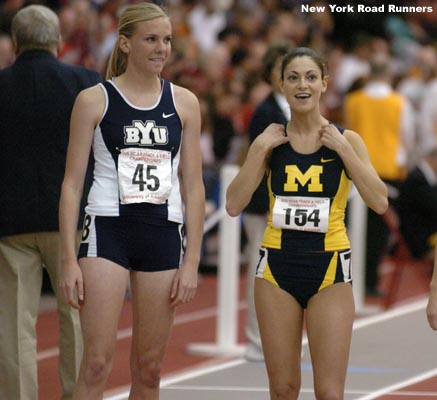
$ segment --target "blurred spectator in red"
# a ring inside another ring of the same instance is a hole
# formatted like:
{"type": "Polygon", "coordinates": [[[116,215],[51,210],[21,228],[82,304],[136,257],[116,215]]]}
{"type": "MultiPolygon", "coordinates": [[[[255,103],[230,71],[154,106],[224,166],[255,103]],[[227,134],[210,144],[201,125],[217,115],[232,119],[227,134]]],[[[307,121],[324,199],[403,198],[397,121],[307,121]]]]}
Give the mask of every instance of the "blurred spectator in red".
{"type": "Polygon", "coordinates": [[[0,69],[4,68],[10,65],[12,65],[15,59],[15,54],[13,45],[11,37],[7,34],[3,33],[0,32],[0,69]]]}
{"type": "MultiPolygon", "coordinates": [[[[431,64],[433,77],[427,81],[423,92],[420,107],[419,121],[418,125],[420,134],[420,146],[422,153],[426,150],[437,146],[437,78],[436,76],[437,68],[436,64],[431,64]]],[[[432,62],[436,61],[431,58],[432,62]]]]}
{"type": "Polygon", "coordinates": [[[63,43],[58,56],[59,60],[66,63],[83,66],[91,68],[95,67],[91,52],[91,29],[97,26],[96,12],[89,0],[72,0],[69,4],[61,8],[59,12],[59,16],[61,25],[61,32],[63,43]]]}

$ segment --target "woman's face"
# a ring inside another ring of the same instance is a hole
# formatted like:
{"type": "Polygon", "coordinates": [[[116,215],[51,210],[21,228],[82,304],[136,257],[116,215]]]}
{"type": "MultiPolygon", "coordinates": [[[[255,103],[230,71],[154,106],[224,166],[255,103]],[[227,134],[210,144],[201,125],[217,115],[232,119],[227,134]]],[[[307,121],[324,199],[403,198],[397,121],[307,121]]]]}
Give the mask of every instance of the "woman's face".
{"type": "Polygon", "coordinates": [[[308,112],[319,107],[319,101],[322,93],[326,92],[327,82],[326,77],[322,78],[322,72],[317,64],[309,56],[299,56],[291,60],[286,66],[283,74],[282,89],[286,97],[292,111],[297,112],[308,112]]]}
{"type": "Polygon", "coordinates": [[[170,55],[171,51],[172,28],[169,19],[165,17],[161,17],[151,20],[139,22],[133,35],[129,39],[121,35],[120,42],[120,47],[123,52],[127,53],[128,57],[128,65],[131,65],[143,71],[149,72],[153,74],[160,74],[164,66],[170,55]]]}

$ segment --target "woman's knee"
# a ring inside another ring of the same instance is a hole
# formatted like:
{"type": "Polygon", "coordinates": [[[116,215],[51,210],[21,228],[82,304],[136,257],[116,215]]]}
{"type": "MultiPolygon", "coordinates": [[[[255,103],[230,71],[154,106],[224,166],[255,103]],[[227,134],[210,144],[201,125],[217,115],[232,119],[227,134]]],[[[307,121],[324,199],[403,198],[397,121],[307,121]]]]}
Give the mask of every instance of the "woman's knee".
{"type": "Polygon", "coordinates": [[[281,383],[272,384],[270,388],[272,399],[279,400],[290,400],[297,399],[299,394],[300,389],[300,385],[296,383],[289,382],[287,383],[283,382],[281,383]]]}
{"type": "Polygon", "coordinates": [[[161,359],[150,355],[146,355],[144,356],[140,356],[133,360],[132,365],[132,377],[136,384],[140,384],[149,388],[155,388],[159,387],[161,374],[161,359]]]}
{"type": "Polygon", "coordinates": [[[90,356],[84,358],[83,367],[83,374],[86,385],[94,385],[99,384],[106,381],[108,377],[112,367],[112,358],[108,358],[103,356],[90,356]]]}
{"type": "Polygon", "coordinates": [[[316,386],[315,391],[315,396],[317,400],[343,400],[344,396],[344,391],[340,388],[331,387],[327,387],[322,389],[318,389],[316,386]]]}

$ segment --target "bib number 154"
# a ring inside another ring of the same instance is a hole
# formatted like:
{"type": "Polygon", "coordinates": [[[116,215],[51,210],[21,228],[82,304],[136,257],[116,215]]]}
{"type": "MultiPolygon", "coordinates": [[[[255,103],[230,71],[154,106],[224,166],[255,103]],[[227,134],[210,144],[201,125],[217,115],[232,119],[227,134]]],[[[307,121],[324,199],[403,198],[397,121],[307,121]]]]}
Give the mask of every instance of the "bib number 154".
{"type": "Polygon", "coordinates": [[[273,226],[277,228],[326,233],[328,229],[330,200],[326,198],[304,197],[288,196],[276,196],[273,211],[272,220],[273,226]]]}

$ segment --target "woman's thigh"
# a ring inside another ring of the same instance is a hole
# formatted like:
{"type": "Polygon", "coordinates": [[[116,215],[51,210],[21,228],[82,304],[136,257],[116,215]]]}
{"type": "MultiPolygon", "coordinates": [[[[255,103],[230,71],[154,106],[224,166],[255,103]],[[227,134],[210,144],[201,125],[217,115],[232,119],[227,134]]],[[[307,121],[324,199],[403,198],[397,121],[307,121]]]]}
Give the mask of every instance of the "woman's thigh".
{"type": "Polygon", "coordinates": [[[80,315],[84,341],[84,347],[85,357],[92,354],[110,356],[114,350],[117,332],[119,317],[123,304],[125,296],[129,274],[128,270],[106,259],[95,257],[81,258],[79,261],[83,275],[84,283],[84,301],[81,306],[80,315]]]}
{"type": "Polygon", "coordinates": [[[321,390],[335,387],[343,390],[346,377],[353,322],[355,313],[352,287],[350,283],[337,283],[324,289],[310,299],[308,306],[306,318],[307,333],[309,342],[314,374],[315,388],[321,390]]]}
{"type": "Polygon", "coordinates": [[[135,271],[131,271],[131,282],[133,313],[133,326],[132,349],[133,355],[142,358],[151,358],[159,361],[163,358],[168,341],[174,317],[174,308],[170,308],[170,296],[171,288],[177,269],[172,270],[149,272],[135,271]]]}
{"type": "Polygon", "coordinates": [[[288,293],[272,283],[266,280],[260,278],[256,278],[255,283],[255,300],[257,315],[261,336],[266,365],[271,385],[287,383],[291,383],[298,387],[300,384],[300,371],[303,313],[303,309],[296,300],[288,293]]]}

